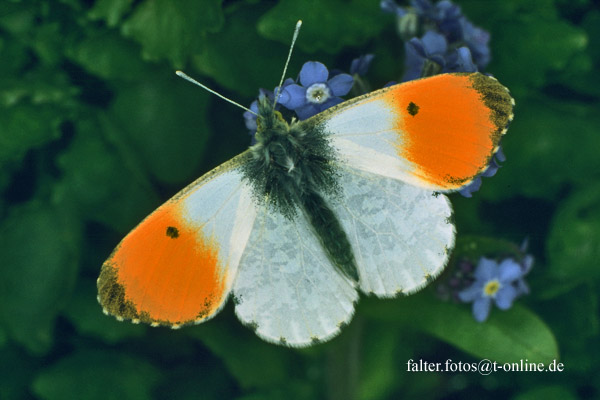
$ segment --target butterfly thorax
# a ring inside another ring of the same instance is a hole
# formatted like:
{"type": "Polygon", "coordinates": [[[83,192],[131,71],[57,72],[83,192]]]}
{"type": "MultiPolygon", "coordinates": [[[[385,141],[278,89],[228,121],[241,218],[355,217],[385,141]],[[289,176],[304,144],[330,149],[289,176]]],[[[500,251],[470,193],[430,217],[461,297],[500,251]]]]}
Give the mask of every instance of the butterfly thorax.
{"type": "Polygon", "coordinates": [[[267,204],[274,212],[279,212],[291,220],[301,211],[308,220],[333,263],[345,274],[357,281],[358,276],[352,250],[340,223],[325,199],[335,200],[339,194],[337,166],[334,150],[321,126],[310,120],[286,122],[279,111],[275,110],[270,100],[263,96],[259,101],[259,110],[257,120],[256,144],[250,147],[251,160],[244,165],[243,170],[245,179],[250,182],[256,201],[267,204]]]}
{"type": "Polygon", "coordinates": [[[259,111],[257,121],[256,144],[250,147],[252,159],[245,168],[245,177],[251,182],[255,195],[286,216],[293,216],[301,198],[310,193],[318,193],[335,196],[338,192],[335,153],[323,131],[309,121],[299,121],[286,122],[279,111],[273,109],[271,101],[264,97],[259,100],[259,111]]]}

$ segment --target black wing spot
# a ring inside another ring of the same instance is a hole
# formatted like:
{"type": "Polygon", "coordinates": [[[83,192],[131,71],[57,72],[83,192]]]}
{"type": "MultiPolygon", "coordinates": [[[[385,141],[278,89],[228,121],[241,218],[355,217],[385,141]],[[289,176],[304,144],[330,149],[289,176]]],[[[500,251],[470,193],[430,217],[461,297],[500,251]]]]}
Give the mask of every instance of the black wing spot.
{"type": "Polygon", "coordinates": [[[174,239],[179,237],[179,232],[177,228],[172,226],[168,226],[166,230],[166,235],[171,238],[174,239]]]}
{"type": "Polygon", "coordinates": [[[413,102],[410,102],[407,108],[408,113],[413,116],[415,116],[419,111],[420,107],[413,102]]]}

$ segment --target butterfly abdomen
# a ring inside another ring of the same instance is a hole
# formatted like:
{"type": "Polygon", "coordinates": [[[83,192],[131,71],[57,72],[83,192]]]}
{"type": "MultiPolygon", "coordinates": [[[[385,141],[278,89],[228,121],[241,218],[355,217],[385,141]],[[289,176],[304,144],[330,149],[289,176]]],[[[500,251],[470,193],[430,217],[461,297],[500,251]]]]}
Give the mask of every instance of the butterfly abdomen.
{"type": "Polygon", "coordinates": [[[337,217],[320,194],[314,192],[307,193],[301,198],[302,207],[311,226],[331,262],[346,276],[356,282],[359,280],[358,271],[353,251],[347,236],[337,217]]]}

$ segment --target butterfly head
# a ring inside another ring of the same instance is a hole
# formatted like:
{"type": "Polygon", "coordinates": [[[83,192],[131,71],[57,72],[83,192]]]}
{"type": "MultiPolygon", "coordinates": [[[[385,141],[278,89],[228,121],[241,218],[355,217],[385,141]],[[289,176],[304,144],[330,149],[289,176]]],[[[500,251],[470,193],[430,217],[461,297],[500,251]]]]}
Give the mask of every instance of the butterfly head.
{"type": "Polygon", "coordinates": [[[265,145],[274,140],[276,136],[286,135],[289,131],[290,128],[288,123],[284,119],[281,113],[274,109],[272,101],[265,94],[258,97],[258,103],[257,130],[255,136],[256,142],[265,145]]]}

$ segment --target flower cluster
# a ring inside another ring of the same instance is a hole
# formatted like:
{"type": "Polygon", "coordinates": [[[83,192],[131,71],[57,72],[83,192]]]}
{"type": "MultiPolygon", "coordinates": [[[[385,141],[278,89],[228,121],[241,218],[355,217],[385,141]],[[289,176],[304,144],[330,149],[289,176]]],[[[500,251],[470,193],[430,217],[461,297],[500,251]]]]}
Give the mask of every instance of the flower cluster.
{"type": "Polygon", "coordinates": [[[517,252],[522,256],[501,258],[499,262],[489,258],[481,257],[476,265],[467,259],[460,260],[448,278],[436,286],[438,297],[446,301],[451,300],[458,303],[473,303],[473,314],[475,319],[480,322],[485,321],[489,315],[492,303],[502,310],[510,308],[516,298],[529,293],[529,288],[524,277],[529,273],[533,266],[534,259],[532,255],[526,253],[529,241],[525,240],[517,252]]]}
{"type": "MultiPolygon", "coordinates": [[[[347,95],[352,88],[356,80],[367,73],[374,56],[367,54],[352,61],[349,74],[338,71],[330,72],[324,64],[314,61],[305,62],[296,81],[290,78],[284,81],[281,88],[277,87],[272,91],[259,89],[259,98],[263,95],[274,101],[275,93],[280,93],[277,100],[276,109],[283,107],[294,112],[296,117],[300,120],[304,120],[344,101],[341,97],[347,95]]],[[[249,107],[252,112],[244,112],[245,124],[253,138],[257,128],[256,121],[256,114],[258,110],[258,100],[254,100],[249,107]]]]}
{"type": "Polygon", "coordinates": [[[420,77],[429,76],[445,72],[474,72],[482,69],[490,62],[489,33],[473,25],[461,12],[460,7],[447,0],[440,1],[434,5],[428,0],[411,0],[411,7],[400,7],[392,0],[382,0],[381,5],[382,10],[396,15],[401,36],[405,38],[406,66],[403,81],[413,80],[420,77]]]}

